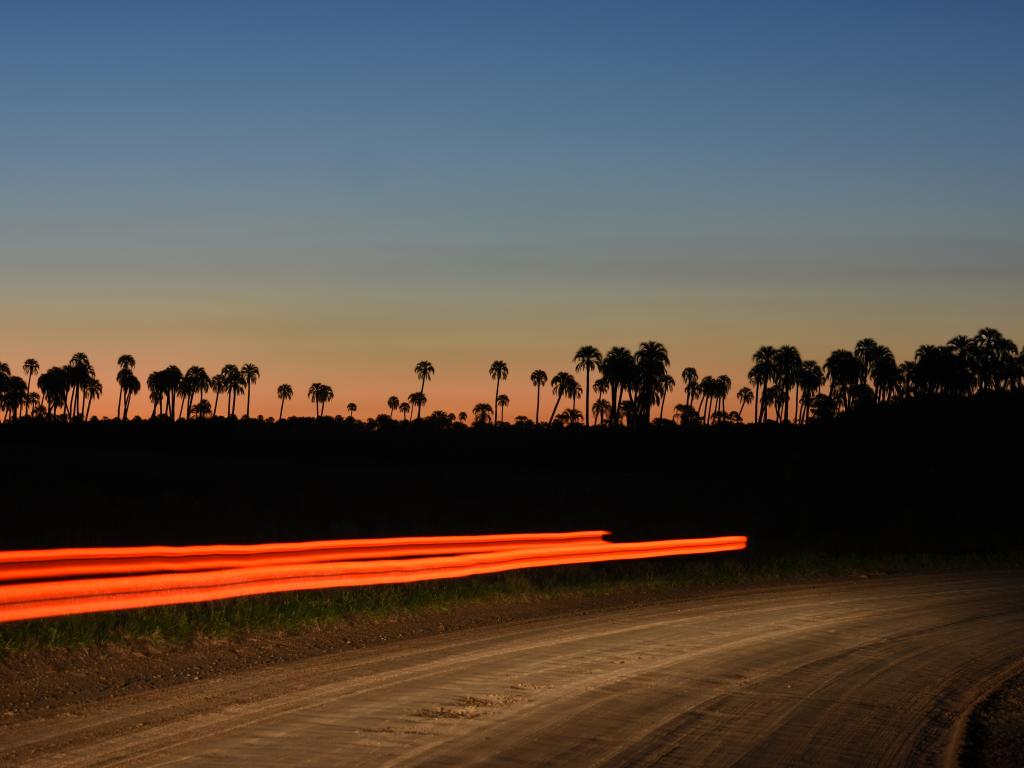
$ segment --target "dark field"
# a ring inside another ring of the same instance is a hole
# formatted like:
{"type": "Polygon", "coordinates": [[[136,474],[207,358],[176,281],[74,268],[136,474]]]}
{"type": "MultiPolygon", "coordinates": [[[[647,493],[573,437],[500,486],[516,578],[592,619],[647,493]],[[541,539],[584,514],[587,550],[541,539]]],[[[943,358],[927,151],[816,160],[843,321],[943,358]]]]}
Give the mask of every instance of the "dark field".
{"type": "Polygon", "coordinates": [[[614,429],[494,427],[442,428],[425,423],[396,424],[375,431],[358,422],[291,420],[277,424],[254,421],[49,423],[19,422],[0,426],[3,520],[0,545],[3,549],[84,545],[216,543],[424,534],[605,529],[622,538],[748,534],[751,555],[814,551],[818,553],[982,553],[1018,547],[1023,526],[1017,497],[1024,396],[1016,392],[999,397],[943,402],[910,402],[819,424],[614,429]]]}

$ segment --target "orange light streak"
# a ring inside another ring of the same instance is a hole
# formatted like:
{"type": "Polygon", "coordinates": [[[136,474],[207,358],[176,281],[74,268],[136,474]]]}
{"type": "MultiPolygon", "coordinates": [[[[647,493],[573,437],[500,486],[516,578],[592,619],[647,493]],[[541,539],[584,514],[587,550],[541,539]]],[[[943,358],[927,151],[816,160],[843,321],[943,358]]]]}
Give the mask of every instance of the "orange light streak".
{"type": "MultiPolygon", "coordinates": [[[[746,547],[746,537],[736,536],[643,542],[613,543],[591,539],[586,531],[582,542],[567,534],[553,540],[539,537],[519,539],[529,544],[495,551],[396,559],[386,559],[240,567],[208,571],[52,581],[0,585],[0,622],[205,601],[289,591],[402,583],[494,573],[516,569],[741,550],[746,547]]],[[[507,543],[507,538],[496,537],[498,542],[507,543]]]]}
{"type": "Polygon", "coordinates": [[[110,574],[137,574],[161,572],[191,571],[336,561],[482,553],[550,543],[598,543],[608,533],[600,530],[564,533],[426,537],[324,541],[252,545],[207,545],[183,547],[166,547],[162,546],[9,551],[0,553],[0,582],[110,574]]]}

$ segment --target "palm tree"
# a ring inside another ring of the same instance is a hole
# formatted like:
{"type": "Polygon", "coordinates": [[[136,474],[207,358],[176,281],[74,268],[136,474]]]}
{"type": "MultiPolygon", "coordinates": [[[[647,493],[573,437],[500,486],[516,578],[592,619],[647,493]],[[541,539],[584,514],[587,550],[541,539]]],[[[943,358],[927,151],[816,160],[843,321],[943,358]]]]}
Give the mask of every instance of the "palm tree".
{"type": "Polygon", "coordinates": [[[699,382],[699,378],[697,370],[693,367],[686,367],[681,374],[681,381],[687,396],[686,406],[692,405],[693,398],[699,393],[697,389],[699,382]]]}
{"type": "Polygon", "coordinates": [[[586,393],[585,412],[586,426],[590,427],[590,378],[591,372],[600,368],[602,361],[602,356],[599,350],[595,346],[586,345],[580,347],[573,358],[576,363],[575,372],[585,371],[585,389],[586,393]]]}
{"type": "Polygon", "coordinates": [[[247,399],[246,406],[246,418],[249,419],[250,415],[251,390],[252,386],[260,377],[260,369],[253,363],[245,363],[242,367],[240,371],[245,383],[245,390],[247,399]]]}
{"type": "Polygon", "coordinates": [[[823,371],[826,379],[829,383],[829,395],[837,407],[841,406],[843,410],[848,409],[850,404],[850,393],[852,388],[861,382],[863,374],[863,363],[849,350],[840,349],[832,352],[827,359],[823,367],[823,371]]]}
{"type": "Polygon", "coordinates": [[[798,405],[797,422],[804,423],[808,420],[809,410],[814,398],[819,392],[824,381],[824,373],[815,360],[804,360],[798,377],[800,392],[798,405]]]}
{"type": "Polygon", "coordinates": [[[424,392],[425,382],[431,379],[435,371],[434,367],[431,362],[425,360],[417,363],[414,367],[414,371],[417,377],[421,382],[420,394],[424,392]]]}
{"type": "Polygon", "coordinates": [[[489,423],[490,418],[492,411],[492,406],[487,403],[477,403],[472,410],[475,418],[474,420],[476,424],[485,424],[489,423]]]}
{"type": "Polygon", "coordinates": [[[772,360],[775,381],[783,396],[781,400],[784,407],[783,420],[789,422],[789,390],[798,385],[802,361],[799,351],[792,345],[784,345],[776,350],[772,360]]]}
{"type": "Polygon", "coordinates": [[[70,384],[67,370],[62,367],[52,367],[38,376],[37,385],[45,402],[47,415],[51,418],[55,417],[58,409],[63,409],[66,417],[67,409],[67,397],[69,392],[70,384]]]}
{"type": "Polygon", "coordinates": [[[498,421],[502,420],[504,416],[504,410],[509,405],[510,399],[507,394],[502,394],[498,396],[496,402],[500,410],[500,417],[498,421]]]}
{"type": "Polygon", "coordinates": [[[118,420],[122,420],[122,412],[124,403],[126,399],[126,389],[125,384],[129,376],[133,375],[131,369],[125,368],[120,368],[116,374],[115,379],[118,383],[119,391],[117,409],[117,416],[118,420]]]}
{"type": "Polygon", "coordinates": [[[212,417],[216,417],[220,394],[226,390],[226,386],[223,374],[216,374],[211,379],[211,388],[215,394],[215,398],[212,413],[212,417]]]}
{"type": "Polygon", "coordinates": [[[634,374],[635,364],[632,353],[624,347],[615,346],[610,349],[602,361],[601,370],[603,377],[609,386],[611,407],[611,422],[612,426],[619,424],[619,413],[622,390],[629,387],[632,383],[634,374]]]}
{"type": "Polygon", "coordinates": [[[556,400],[549,420],[549,424],[553,423],[558,407],[563,396],[570,396],[579,389],[579,385],[569,373],[565,372],[560,372],[551,378],[552,393],[556,395],[556,400]]]}
{"type": "Polygon", "coordinates": [[[423,407],[427,402],[427,398],[424,393],[422,391],[409,394],[409,403],[417,408],[417,419],[421,419],[421,412],[423,407]]]}
{"type": "Polygon", "coordinates": [[[291,385],[286,383],[278,386],[277,391],[277,396],[281,403],[279,414],[279,421],[283,420],[283,412],[285,401],[292,399],[293,395],[293,389],[291,385]]]}
{"type": "MultiPolygon", "coordinates": [[[[26,393],[31,393],[32,377],[39,373],[40,365],[34,358],[29,358],[24,361],[22,369],[27,377],[26,393]]],[[[26,416],[28,412],[28,404],[26,400],[26,416]]]]}
{"type": "Polygon", "coordinates": [[[349,402],[346,407],[349,414],[349,418],[354,418],[354,415],[357,410],[357,405],[353,402],[349,402]]]}
{"type": "Polygon", "coordinates": [[[326,404],[334,399],[334,393],[332,388],[328,385],[316,382],[310,386],[307,394],[310,400],[314,403],[316,412],[316,418],[322,418],[326,404]]]}
{"type": "Polygon", "coordinates": [[[752,356],[754,364],[748,374],[749,383],[754,384],[754,399],[755,422],[763,421],[767,411],[766,404],[760,402],[760,392],[770,384],[773,377],[775,348],[771,346],[762,346],[752,356]]]}
{"type": "Polygon", "coordinates": [[[400,401],[397,396],[391,395],[387,401],[387,405],[390,410],[390,418],[393,419],[394,411],[400,407],[400,401]]]}
{"type": "Polygon", "coordinates": [[[609,401],[603,397],[599,397],[593,404],[591,408],[595,420],[600,424],[604,424],[610,413],[611,409],[609,401]]]}
{"type": "Polygon", "coordinates": [[[740,403],[739,416],[742,420],[742,414],[745,407],[753,402],[754,394],[750,387],[744,386],[737,391],[737,399],[740,403]]]}
{"type": "Polygon", "coordinates": [[[399,410],[403,416],[403,420],[408,421],[409,413],[411,409],[409,402],[402,402],[399,406],[399,410]]]}
{"type": "Polygon", "coordinates": [[[123,376],[119,376],[118,382],[124,391],[123,412],[121,418],[126,421],[128,420],[129,407],[133,397],[141,390],[141,383],[134,373],[129,371],[123,376]]]}
{"type": "Polygon", "coordinates": [[[314,405],[316,417],[320,418],[320,395],[322,388],[324,385],[318,382],[314,382],[310,386],[307,392],[307,396],[314,405]]]}
{"type": "Polygon", "coordinates": [[[541,369],[536,369],[531,373],[530,378],[531,383],[537,388],[536,413],[534,422],[539,424],[539,411],[541,388],[547,383],[548,379],[546,372],[541,369]]]}
{"type": "Polygon", "coordinates": [[[667,400],[668,393],[674,389],[676,383],[674,377],[670,374],[666,372],[662,377],[659,388],[659,396],[660,404],[659,419],[664,420],[664,407],[667,400]]]}
{"type": "Polygon", "coordinates": [[[190,419],[192,412],[192,406],[196,394],[201,399],[210,388],[211,380],[205,369],[199,366],[192,366],[184,374],[181,391],[183,398],[182,409],[190,419]]]}
{"type": "Polygon", "coordinates": [[[191,408],[191,415],[201,419],[210,417],[212,413],[212,408],[209,400],[203,398],[191,408]]]}
{"type": "Polygon", "coordinates": [[[235,417],[236,404],[238,395],[246,391],[246,380],[245,376],[239,368],[233,364],[227,364],[222,369],[221,374],[224,390],[227,396],[228,418],[235,417]]]}
{"type": "Polygon", "coordinates": [[[656,341],[648,341],[641,343],[635,355],[637,377],[635,394],[633,398],[637,406],[637,415],[641,418],[640,423],[649,423],[651,407],[659,401],[662,381],[667,374],[670,363],[667,351],[664,345],[656,341]]]}
{"type": "Polygon", "coordinates": [[[463,424],[466,422],[468,417],[466,412],[461,410],[458,414],[458,421],[463,424]]]}
{"type": "Polygon", "coordinates": [[[507,379],[508,375],[508,366],[503,360],[494,360],[490,366],[489,370],[489,374],[492,379],[496,381],[494,412],[497,417],[498,411],[498,398],[501,381],[507,379]]]}
{"type": "Polygon", "coordinates": [[[90,380],[95,377],[95,371],[86,353],[79,352],[73,355],[67,367],[70,385],[70,393],[72,398],[71,411],[71,418],[82,415],[82,404],[85,394],[84,390],[90,380]]]}
{"type": "Polygon", "coordinates": [[[102,384],[97,378],[91,378],[84,386],[83,392],[88,398],[84,415],[84,419],[88,421],[91,411],[91,405],[94,399],[98,399],[102,396],[103,388],[102,384]]]}

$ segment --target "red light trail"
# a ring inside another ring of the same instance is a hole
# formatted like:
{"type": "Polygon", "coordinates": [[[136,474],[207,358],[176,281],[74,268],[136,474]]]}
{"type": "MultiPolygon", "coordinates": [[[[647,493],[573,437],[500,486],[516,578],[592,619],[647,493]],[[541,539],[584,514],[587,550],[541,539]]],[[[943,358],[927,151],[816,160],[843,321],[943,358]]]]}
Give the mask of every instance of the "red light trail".
{"type": "Polygon", "coordinates": [[[605,531],[589,531],[568,533],[396,538],[253,545],[215,545],[191,547],[142,547],[0,551],[0,581],[13,582],[0,584],[0,622],[197,602],[288,591],[403,583],[480,575],[518,569],[743,550],[748,540],[743,536],[618,543],[604,541],[605,531]]]}

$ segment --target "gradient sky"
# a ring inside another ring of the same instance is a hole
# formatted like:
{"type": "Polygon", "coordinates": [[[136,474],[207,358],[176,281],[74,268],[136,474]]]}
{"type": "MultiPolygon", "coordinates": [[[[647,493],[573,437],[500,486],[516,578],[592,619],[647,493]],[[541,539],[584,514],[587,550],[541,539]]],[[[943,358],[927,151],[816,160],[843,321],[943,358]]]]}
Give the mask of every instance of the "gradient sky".
{"type": "MultiPolygon", "coordinates": [[[[411,366],[426,357],[439,369],[427,407],[460,410],[494,398],[487,365],[502,357],[511,368],[512,414],[534,412],[529,371],[567,369],[579,344],[634,346],[649,337],[667,344],[676,376],[686,364],[742,382],[757,345],[792,343],[817,360],[870,334],[907,358],[916,346],[991,325],[1024,342],[1024,5],[1019,2],[365,2],[6,3],[0,20],[0,360],[62,364],[77,350],[89,353],[109,391],[95,411],[114,413],[114,358],[135,353],[142,376],[161,366],[255,361],[264,371],[253,397],[258,411],[276,415],[275,385],[327,381],[337,391],[333,412],[354,399],[364,418],[417,388],[411,366]]],[[[289,410],[312,413],[309,402],[297,398],[289,410]]]]}

